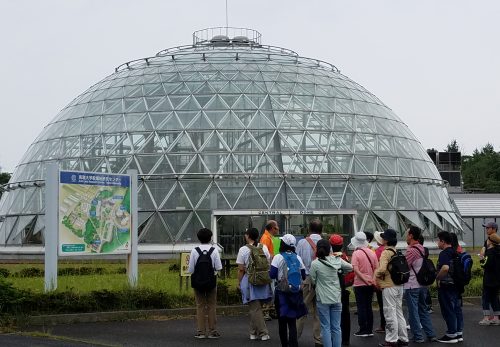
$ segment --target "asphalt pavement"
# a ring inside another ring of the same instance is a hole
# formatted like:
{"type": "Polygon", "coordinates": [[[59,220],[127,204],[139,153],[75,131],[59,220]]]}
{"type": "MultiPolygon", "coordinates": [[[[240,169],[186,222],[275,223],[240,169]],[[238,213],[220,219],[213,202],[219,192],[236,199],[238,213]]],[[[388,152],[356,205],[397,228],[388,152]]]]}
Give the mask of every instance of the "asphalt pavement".
{"type": "MultiPolygon", "coordinates": [[[[18,332],[0,335],[0,346],[132,346],[166,346],[171,347],[190,346],[213,347],[217,346],[246,347],[280,346],[277,323],[276,319],[267,323],[272,340],[266,341],[250,341],[248,333],[248,317],[244,315],[218,317],[218,329],[222,336],[218,339],[194,339],[195,330],[194,319],[190,317],[175,319],[168,319],[159,317],[143,320],[134,320],[107,322],[64,324],[45,326],[32,326],[18,332]]],[[[482,317],[482,311],[480,306],[465,303],[463,308],[465,324],[464,333],[464,341],[455,345],[462,347],[487,347],[500,346],[500,326],[479,326],[478,322],[482,317]]],[[[375,337],[363,338],[352,336],[350,346],[355,347],[376,346],[385,339],[383,334],[375,334],[375,337]]],[[[431,316],[438,337],[442,336],[445,330],[445,325],[437,305],[435,311],[431,316]]],[[[312,323],[308,322],[298,346],[309,347],[315,346],[312,340],[312,323]]],[[[357,317],[351,308],[351,316],[352,334],[357,330],[357,317]]],[[[443,344],[436,343],[417,344],[409,343],[416,346],[437,346],[443,344]]],[[[374,329],[378,326],[378,312],[374,311],[374,329]]]]}

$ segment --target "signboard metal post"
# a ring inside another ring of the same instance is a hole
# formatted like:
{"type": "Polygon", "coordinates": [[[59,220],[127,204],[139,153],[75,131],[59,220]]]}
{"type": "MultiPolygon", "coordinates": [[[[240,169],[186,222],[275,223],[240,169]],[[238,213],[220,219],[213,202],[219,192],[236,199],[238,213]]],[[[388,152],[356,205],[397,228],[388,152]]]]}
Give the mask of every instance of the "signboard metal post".
{"type": "Polygon", "coordinates": [[[136,287],[138,280],[138,216],[137,201],[138,191],[137,187],[138,183],[138,175],[137,170],[128,170],[127,173],[131,176],[130,187],[130,206],[131,220],[130,239],[131,243],[130,248],[130,252],[127,256],[127,273],[130,287],[136,287]]]}
{"type": "Polygon", "coordinates": [[[45,266],[44,289],[46,293],[57,289],[58,245],[58,200],[59,176],[58,165],[54,163],[49,163],[46,168],[45,204],[46,210],[45,219],[45,236],[44,240],[45,246],[45,266]]]}

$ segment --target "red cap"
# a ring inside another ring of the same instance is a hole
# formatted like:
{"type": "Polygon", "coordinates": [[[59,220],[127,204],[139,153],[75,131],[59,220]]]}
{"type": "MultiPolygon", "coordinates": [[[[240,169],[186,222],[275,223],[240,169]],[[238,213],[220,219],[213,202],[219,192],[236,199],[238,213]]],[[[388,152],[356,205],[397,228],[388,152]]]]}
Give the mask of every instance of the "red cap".
{"type": "Polygon", "coordinates": [[[329,240],[329,241],[332,246],[339,245],[343,245],[343,240],[342,236],[341,236],[337,234],[332,234],[329,240]]]}

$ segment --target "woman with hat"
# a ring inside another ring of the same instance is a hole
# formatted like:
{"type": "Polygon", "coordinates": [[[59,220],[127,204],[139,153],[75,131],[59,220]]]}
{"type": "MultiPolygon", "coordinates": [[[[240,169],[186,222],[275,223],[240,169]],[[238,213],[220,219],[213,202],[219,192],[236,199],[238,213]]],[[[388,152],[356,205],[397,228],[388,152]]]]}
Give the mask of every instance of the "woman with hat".
{"type": "Polygon", "coordinates": [[[324,239],[318,241],[317,245],[316,258],[311,264],[310,273],[311,281],[316,287],[316,304],[321,326],[321,336],[324,347],[340,347],[342,342],[341,329],[340,325],[342,308],[341,299],[341,285],[339,277],[339,270],[343,273],[352,271],[352,266],[338,256],[330,255],[330,243],[324,239]]]}
{"type": "Polygon", "coordinates": [[[359,337],[369,337],[373,336],[373,319],[372,302],[374,290],[374,271],[378,265],[378,261],[374,252],[368,248],[368,244],[365,232],[359,231],[351,240],[351,244],[355,250],[352,255],[352,259],[351,263],[355,273],[354,284],[353,284],[357,307],[359,331],[353,334],[359,337]]]}
{"type": "Polygon", "coordinates": [[[280,283],[286,279],[288,281],[287,274],[299,269],[302,281],[306,279],[305,267],[301,258],[295,253],[296,237],[290,234],[286,234],[280,238],[280,242],[279,253],[274,256],[271,264],[270,277],[276,280],[277,284],[275,290],[275,298],[274,302],[276,311],[278,317],[279,335],[282,347],[298,347],[296,319],[306,315],[307,309],[304,303],[302,290],[297,292],[291,291],[285,291],[281,289],[280,283]]]}
{"type": "Polygon", "coordinates": [[[378,345],[381,347],[389,347],[408,346],[408,337],[405,320],[402,309],[403,289],[403,285],[397,285],[392,281],[391,276],[388,270],[388,264],[391,258],[396,254],[397,234],[395,230],[387,229],[380,235],[382,239],[385,248],[381,255],[379,265],[375,272],[377,287],[382,289],[383,305],[384,316],[386,321],[385,334],[385,342],[378,345]]]}

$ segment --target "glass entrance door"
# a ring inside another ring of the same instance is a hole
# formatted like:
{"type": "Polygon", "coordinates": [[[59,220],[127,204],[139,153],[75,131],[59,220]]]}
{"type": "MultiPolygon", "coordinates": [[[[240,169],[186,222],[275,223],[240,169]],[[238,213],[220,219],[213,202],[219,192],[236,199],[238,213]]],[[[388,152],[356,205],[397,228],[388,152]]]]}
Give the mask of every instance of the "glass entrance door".
{"type": "Polygon", "coordinates": [[[228,211],[213,211],[212,227],[215,232],[215,236],[214,241],[218,242],[222,247],[226,256],[235,256],[238,252],[239,248],[245,244],[244,233],[248,228],[257,228],[261,236],[268,220],[276,220],[280,228],[280,236],[289,233],[295,235],[298,240],[308,235],[308,226],[311,220],[318,219],[322,221],[324,236],[334,233],[344,236],[344,241],[348,243],[350,237],[354,234],[357,229],[355,216],[357,212],[352,210],[336,211],[301,211],[293,210],[277,211],[232,210],[228,211]]]}

